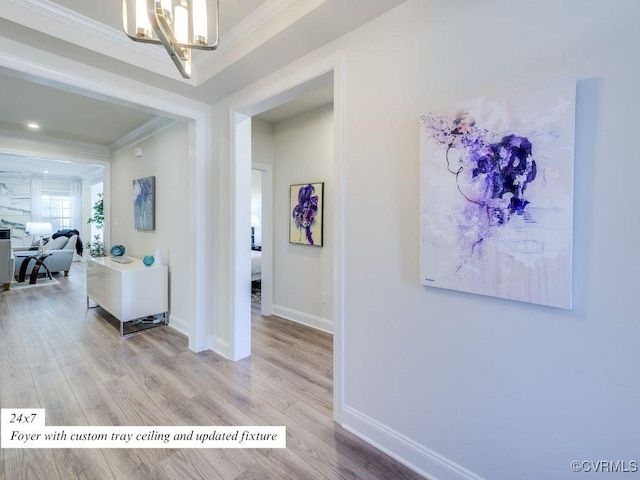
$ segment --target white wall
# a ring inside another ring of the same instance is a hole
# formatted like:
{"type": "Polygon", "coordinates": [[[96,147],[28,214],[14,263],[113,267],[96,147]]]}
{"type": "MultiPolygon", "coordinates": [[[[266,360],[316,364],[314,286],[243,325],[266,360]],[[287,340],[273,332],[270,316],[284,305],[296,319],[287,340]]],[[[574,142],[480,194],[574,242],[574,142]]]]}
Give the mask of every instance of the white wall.
{"type": "Polygon", "coordinates": [[[253,116],[251,122],[252,162],[255,163],[259,163],[269,165],[274,165],[274,124],[253,116]]]}
{"type": "MultiPolygon", "coordinates": [[[[632,0],[582,0],[515,2],[508,0],[448,2],[437,0],[410,0],[375,21],[218,104],[214,110],[221,145],[228,136],[228,106],[339,51],[344,52],[346,74],[344,123],[345,203],[344,424],[415,467],[440,479],[482,477],[499,480],[571,478],[571,460],[638,460],[640,387],[637,372],[640,362],[637,275],[640,265],[637,243],[640,231],[637,208],[635,128],[640,99],[637,89],[640,3],[632,0]],[[574,309],[569,311],[419,286],[418,116],[434,107],[568,75],[577,75],[574,247],[574,309]]],[[[226,149],[219,149],[220,162],[229,161],[226,149]]]]}
{"type": "Polygon", "coordinates": [[[113,157],[111,175],[111,240],[110,245],[121,244],[125,246],[127,255],[138,257],[153,255],[156,249],[160,249],[165,263],[169,266],[170,278],[170,324],[188,334],[188,297],[184,289],[189,277],[188,259],[190,254],[189,247],[188,214],[188,156],[189,148],[188,125],[184,123],[179,123],[162,132],[118,153],[113,157]],[[132,182],[135,179],[148,176],[156,176],[156,219],[154,231],[142,231],[134,229],[132,182]],[[135,147],[143,147],[144,153],[141,158],[135,158],[133,152],[135,147]]]}
{"type": "MultiPolygon", "coordinates": [[[[251,153],[252,159],[252,163],[257,163],[265,165],[273,165],[274,159],[274,147],[273,124],[255,117],[251,119],[251,145],[252,149],[251,153]]],[[[257,215],[262,224],[262,172],[253,169],[252,174],[252,196],[251,211],[252,215],[257,215]]],[[[255,233],[256,245],[262,245],[262,225],[255,228],[255,233]]]]}
{"type": "Polygon", "coordinates": [[[332,303],[331,294],[333,287],[332,269],[333,255],[332,237],[333,231],[332,188],[334,147],[333,134],[333,105],[327,105],[274,124],[274,234],[274,314],[331,330],[332,324],[332,303]],[[324,182],[324,221],[323,234],[324,244],[321,248],[289,243],[290,199],[290,186],[295,184],[324,182]],[[320,300],[321,291],[327,293],[327,302],[323,304],[320,300]]]}

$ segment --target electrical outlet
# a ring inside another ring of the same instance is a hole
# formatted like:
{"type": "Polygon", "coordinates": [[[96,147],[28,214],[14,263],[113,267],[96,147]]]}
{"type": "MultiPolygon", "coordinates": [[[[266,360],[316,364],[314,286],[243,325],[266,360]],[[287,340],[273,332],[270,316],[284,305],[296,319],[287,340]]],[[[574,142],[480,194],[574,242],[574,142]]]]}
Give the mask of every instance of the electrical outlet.
{"type": "Polygon", "coordinates": [[[327,302],[327,293],[325,292],[321,292],[320,299],[321,303],[326,304],[327,302]]]}

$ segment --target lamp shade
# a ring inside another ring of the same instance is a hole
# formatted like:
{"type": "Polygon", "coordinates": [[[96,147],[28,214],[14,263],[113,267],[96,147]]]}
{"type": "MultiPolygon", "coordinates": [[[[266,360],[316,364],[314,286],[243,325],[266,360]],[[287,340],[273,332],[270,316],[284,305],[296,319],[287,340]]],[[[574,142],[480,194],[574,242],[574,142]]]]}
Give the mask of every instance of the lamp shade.
{"type": "Polygon", "coordinates": [[[52,234],[52,224],[48,222],[32,222],[31,227],[29,233],[32,235],[48,235],[52,234]]]}
{"type": "Polygon", "coordinates": [[[256,227],[261,225],[260,221],[257,215],[251,215],[251,225],[252,227],[256,227]]]}

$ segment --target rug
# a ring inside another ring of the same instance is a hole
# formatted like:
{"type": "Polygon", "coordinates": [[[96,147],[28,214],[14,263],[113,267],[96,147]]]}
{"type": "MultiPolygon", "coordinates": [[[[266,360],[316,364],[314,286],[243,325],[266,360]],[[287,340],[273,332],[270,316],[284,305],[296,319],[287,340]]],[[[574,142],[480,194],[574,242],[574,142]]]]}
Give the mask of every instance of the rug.
{"type": "Polygon", "coordinates": [[[27,280],[23,282],[12,282],[10,286],[10,291],[17,290],[21,290],[29,288],[58,285],[60,283],[55,277],[50,279],[48,278],[39,278],[35,284],[29,284],[29,281],[27,280]]]}
{"type": "Polygon", "coordinates": [[[254,281],[252,282],[251,291],[251,303],[257,303],[261,301],[261,282],[259,281],[254,281]]]}

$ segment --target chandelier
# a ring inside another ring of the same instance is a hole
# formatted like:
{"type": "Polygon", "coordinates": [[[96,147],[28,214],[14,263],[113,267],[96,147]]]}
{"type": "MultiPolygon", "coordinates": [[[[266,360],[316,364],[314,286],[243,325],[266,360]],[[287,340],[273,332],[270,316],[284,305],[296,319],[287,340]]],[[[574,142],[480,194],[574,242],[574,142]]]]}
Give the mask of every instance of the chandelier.
{"type": "Polygon", "coordinates": [[[184,78],[191,78],[192,68],[191,49],[214,50],[219,46],[219,0],[215,0],[215,41],[209,45],[207,0],[135,0],[135,9],[134,22],[130,25],[128,20],[129,8],[127,0],[122,0],[122,12],[123,30],[130,39],[139,42],[163,45],[176,66],[184,78]],[[135,33],[130,30],[131,26],[135,26],[135,33]]]}

